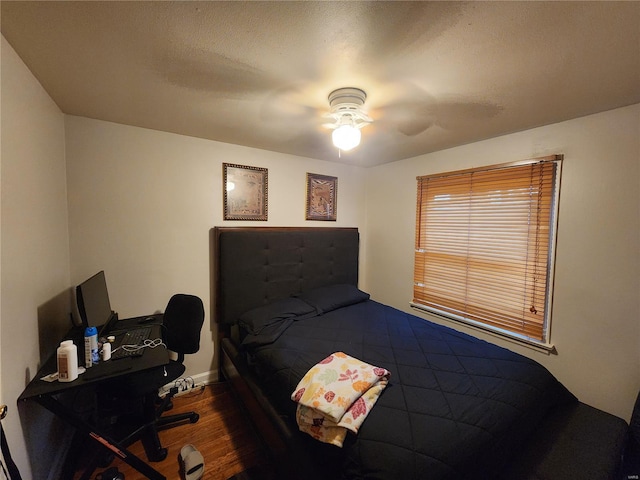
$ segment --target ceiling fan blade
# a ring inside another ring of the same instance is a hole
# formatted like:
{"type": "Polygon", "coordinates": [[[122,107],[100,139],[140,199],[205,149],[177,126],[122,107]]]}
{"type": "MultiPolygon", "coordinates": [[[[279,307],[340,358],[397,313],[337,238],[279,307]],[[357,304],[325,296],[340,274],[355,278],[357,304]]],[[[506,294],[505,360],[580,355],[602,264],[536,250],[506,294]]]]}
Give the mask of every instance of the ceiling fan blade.
{"type": "Polygon", "coordinates": [[[436,119],[434,113],[436,102],[433,96],[417,85],[410,82],[396,82],[389,87],[389,99],[386,104],[372,111],[371,115],[378,121],[384,125],[386,130],[399,132],[406,136],[415,136],[425,131],[435,123],[436,119]]]}
{"type": "Polygon", "coordinates": [[[284,122],[309,122],[315,125],[319,125],[322,120],[322,111],[310,102],[306,88],[300,84],[291,84],[283,87],[273,89],[266,93],[266,97],[260,108],[260,117],[265,120],[270,120],[284,122]]]}
{"type": "Polygon", "coordinates": [[[406,136],[414,136],[418,135],[422,133],[435,124],[434,119],[428,118],[415,118],[414,120],[410,121],[403,122],[398,125],[398,131],[406,136]]]}
{"type": "Polygon", "coordinates": [[[443,101],[438,103],[437,107],[436,120],[437,124],[444,129],[451,130],[462,128],[476,124],[481,121],[485,121],[498,115],[503,111],[503,107],[487,102],[443,101]]]}
{"type": "MultiPolygon", "coordinates": [[[[385,82],[393,79],[393,69],[389,65],[404,57],[409,50],[422,48],[436,40],[445,32],[457,23],[464,9],[469,8],[464,2],[402,2],[401,8],[394,2],[372,2],[324,2],[332,10],[325,20],[325,30],[336,35],[353,37],[358,40],[344,43],[357,46],[348,52],[350,62],[367,66],[367,73],[385,82]]],[[[332,41],[341,41],[337,38],[332,41]]]]}
{"type": "Polygon", "coordinates": [[[241,98],[247,95],[254,95],[274,87],[279,83],[277,79],[271,77],[263,71],[245,63],[227,57],[213,52],[204,51],[189,55],[173,54],[167,54],[168,58],[158,60],[158,72],[168,81],[172,84],[189,89],[214,93],[225,98],[241,98]]]}

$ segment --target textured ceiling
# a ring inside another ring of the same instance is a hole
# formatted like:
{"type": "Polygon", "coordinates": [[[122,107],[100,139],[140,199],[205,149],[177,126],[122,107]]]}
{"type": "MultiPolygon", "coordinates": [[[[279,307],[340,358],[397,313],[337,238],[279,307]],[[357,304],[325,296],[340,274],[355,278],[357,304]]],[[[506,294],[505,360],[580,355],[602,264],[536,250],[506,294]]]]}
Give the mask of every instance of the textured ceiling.
{"type": "Polygon", "coordinates": [[[366,166],[375,165],[640,102],[640,2],[190,2],[67,2],[1,1],[2,33],[64,113],[314,158],[366,166]],[[327,96],[333,89],[353,86],[367,91],[365,109],[375,122],[364,128],[361,146],[338,157],[322,115],[329,111],[327,96]]]}

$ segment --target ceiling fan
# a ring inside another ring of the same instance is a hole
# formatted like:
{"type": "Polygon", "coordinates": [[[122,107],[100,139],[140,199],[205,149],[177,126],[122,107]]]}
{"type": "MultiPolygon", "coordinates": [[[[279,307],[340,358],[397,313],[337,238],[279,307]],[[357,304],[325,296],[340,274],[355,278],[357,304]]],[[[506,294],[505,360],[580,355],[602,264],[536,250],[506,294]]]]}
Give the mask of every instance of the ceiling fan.
{"type": "Polygon", "coordinates": [[[333,129],[332,137],[333,145],[343,151],[348,151],[358,146],[361,140],[361,134],[360,129],[374,121],[366,114],[362,108],[366,99],[366,94],[363,90],[352,87],[346,87],[333,90],[328,97],[331,111],[323,116],[334,119],[334,123],[326,124],[323,126],[333,129]]]}
{"type": "MultiPolygon", "coordinates": [[[[257,116],[264,122],[265,132],[276,133],[283,143],[304,145],[322,149],[327,139],[322,132],[329,128],[333,137],[338,137],[345,131],[351,130],[350,134],[356,139],[366,125],[370,125],[365,135],[378,135],[416,138],[433,128],[444,130],[459,129],[495,116],[503,109],[499,106],[463,96],[436,96],[414,81],[383,76],[379,79],[364,79],[365,85],[334,88],[326,93],[327,81],[313,80],[313,72],[306,73],[298,79],[287,81],[272,72],[257,68],[251,64],[207,52],[202,58],[193,58],[187,63],[172,58],[172,68],[162,73],[171,83],[192,89],[205,91],[232,102],[262,97],[257,116]],[[351,127],[341,128],[343,123],[351,127]]],[[[339,151],[347,152],[349,144],[342,144],[339,151]]]]}
{"type": "Polygon", "coordinates": [[[323,102],[317,93],[312,95],[312,91],[317,89],[301,84],[292,84],[275,90],[269,97],[263,106],[263,118],[270,121],[277,120],[290,123],[295,130],[315,126],[333,130],[332,138],[340,137],[346,131],[352,136],[351,144],[345,142],[339,149],[344,152],[357,147],[360,130],[369,125],[375,127],[372,132],[390,135],[396,134],[406,137],[416,137],[434,127],[446,130],[464,128],[470,123],[493,117],[503,109],[499,106],[466,98],[451,96],[439,99],[414,83],[406,81],[396,81],[388,84],[381,84],[376,96],[368,105],[369,98],[364,89],[355,87],[344,87],[332,90],[323,102]]]}

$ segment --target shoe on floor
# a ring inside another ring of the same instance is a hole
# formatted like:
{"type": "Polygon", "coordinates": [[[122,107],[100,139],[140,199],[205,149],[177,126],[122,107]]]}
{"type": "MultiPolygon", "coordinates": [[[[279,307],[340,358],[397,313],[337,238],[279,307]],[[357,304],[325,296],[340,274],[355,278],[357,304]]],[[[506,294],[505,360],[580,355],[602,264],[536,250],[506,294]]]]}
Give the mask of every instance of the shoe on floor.
{"type": "Polygon", "coordinates": [[[185,480],[198,480],[202,478],[204,471],[204,460],[202,454],[198,451],[196,447],[191,444],[187,444],[180,450],[180,458],[184,474],[185,480]]]}

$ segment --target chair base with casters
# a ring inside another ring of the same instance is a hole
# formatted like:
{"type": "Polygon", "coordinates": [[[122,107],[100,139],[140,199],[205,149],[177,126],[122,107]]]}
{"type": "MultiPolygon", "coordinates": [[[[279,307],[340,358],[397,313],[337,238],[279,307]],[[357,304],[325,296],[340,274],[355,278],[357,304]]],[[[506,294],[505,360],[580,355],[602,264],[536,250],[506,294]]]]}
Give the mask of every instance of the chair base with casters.
{"type": "MultiPolygon", "coordinates": [[[[167,458],[167,449],[162,446],[159,436],[160,431],[182,425],[196,423],[200,417],[198,413],[193,411],[174,414],[167,414],[173,407],[173,397],[178,391],[177,387],[170,388],[166,396],[160,397],[157,390],[150,392],[145,389],[144,384],[155,375],[157,383],[168,384],[177,379],[184,373],[185,369],[180,359],[151,372],[141,372],[129,375],[125,380],[103,385],[97,393],[98,405],[98,417],[102,419],[102,428],[109,432],[110,437],[126,449],[140,439],[149,462],[161,462],[167,458]]],[[[115,456],[102,446],[91,461],[92,469],[109,466],[115,456]]]]}
{"type": "Polygon", "coordinates": [[[162,415],[172,407],[172,400],[178,389],[173,387],[162,400],[158,400],[158,389],[180,378],[185,372],[184,360],[185,354],[196,353],[199,349],[200,333],[204,320],[204,309],[201,299],[193,295],[175,294],[169,301],[163,317],[163,336],[167,349],[177,354],[177,360],[172,360],[165,366],[128,375],[107,386],[106,396],[129,405],[133,402],[141,410],[135,418],[134,427],[118,438],[123,447],[127,447],[138,440],[142,441],[148,461],[159,462],[167,458],[167,449],[162,446],[158,435],[159,431],[188,423],[195,423],[200,419],[196,411],[169,415],[162,415]]]}
{"type": "Polygon", "coordinates": [[[167,449],[162,446],[158,434],[159,431],[188,423],[196,423],[200,418],[197,412],[188,412],[169,415],[162,415],[165,411],[170,410],[169,406],[173,396],[179,391],[174,387],[170,391],[162,400],[159,406],[157,404],[157,395],[151,393],[145,397],[143,407],[144,423],[120,441],[125,447],[134,443],[139,439],[141,440],[148,460],[152,462],[160,462],[167,458],[167,449]]]}

